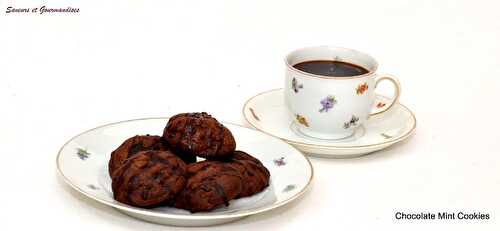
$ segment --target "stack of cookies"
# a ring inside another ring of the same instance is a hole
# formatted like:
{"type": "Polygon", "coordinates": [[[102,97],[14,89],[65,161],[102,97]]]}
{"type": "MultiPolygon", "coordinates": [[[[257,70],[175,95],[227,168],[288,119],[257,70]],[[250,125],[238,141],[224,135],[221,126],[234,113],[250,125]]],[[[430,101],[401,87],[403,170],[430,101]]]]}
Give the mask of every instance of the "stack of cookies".
{"type": "Polygon", "coordinates": [[[212,210],[223,205],[228,206],[230,200],[253,195],[265,189],[269,184],[270,173],[260,161],[252,156],[242,151],[235,151],[236,145],[232,132],[207,113],[201,113],[184,113],[173,116],[167,123],[162,136],[143,135],[130,138],[112,152],[108,167],[112,182],[113,195],[116,200],[133,206],[148,208],[163,206],[171,206],[195,212],[212,210]],[[197,162],[198,157],[205,160],[197,162]]]}

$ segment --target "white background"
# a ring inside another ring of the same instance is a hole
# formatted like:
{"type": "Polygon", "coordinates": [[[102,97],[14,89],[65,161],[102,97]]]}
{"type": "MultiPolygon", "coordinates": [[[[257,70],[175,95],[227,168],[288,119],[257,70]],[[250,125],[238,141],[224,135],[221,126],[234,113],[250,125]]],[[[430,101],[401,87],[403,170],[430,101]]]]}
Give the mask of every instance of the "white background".
{"type": "Polygon", "coordinates": [[[344,160],[312,159],[316,176],[311,190],[300,200],[280,209],[207,230],[311,230],[314,226],[323,230],[498,230],[500,226],[500,157],[499,145],[500,55],[500,3],[496,1],[435,1],[431,0],[337,1],[184,1],[10,1],[0,0],[0,119],[1,169],[0,204],[1,230],[182,230],[139,221],[83,197],[64,184],[56,174],[55,159],[57,151],[66,140],[80,132],[106,123],[135,118],[161,116],[187,111],[207,111],[224,121],[242,123],[241,107],[248,98],[260,92],[281,87],[284,72],[283,57],[289,51],[302,46],[327,44],[355,48],[369,53],[378,59],[381,72],[387,72],[399,77],[403,87],[401,101],[416,113],[418,122],[416,134],[404,143],[362,158],[344,160]],[[463,211],[489,213],[491,218],[485,221],[399,221],[394,218],[395,211],[418,212],[463,211]],[[5,14],[6,7],[79,7],[79,14],[5,14]]]}

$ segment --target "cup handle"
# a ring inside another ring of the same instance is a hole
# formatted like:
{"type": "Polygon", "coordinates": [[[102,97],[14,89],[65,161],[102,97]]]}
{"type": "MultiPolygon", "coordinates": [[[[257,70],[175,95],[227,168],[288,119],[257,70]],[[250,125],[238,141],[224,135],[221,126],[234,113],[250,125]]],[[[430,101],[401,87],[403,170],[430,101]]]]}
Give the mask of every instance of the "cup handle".
{"type": "Polygon", "coordinates": [[[375,79],[375,89],[381,81],[386,80],[387,80],[393,83],[394,87],[394,95],[392,100],[389,105],[384,107],[380,110],[376,110],[376,111],[371,113],[370,116],[373,116],[387,111],[388,110],[398,102],[400,95],[401,91],[401,87],[399,81],[396,77],[386,74],[382,75],[378,75],[375,79]]]}

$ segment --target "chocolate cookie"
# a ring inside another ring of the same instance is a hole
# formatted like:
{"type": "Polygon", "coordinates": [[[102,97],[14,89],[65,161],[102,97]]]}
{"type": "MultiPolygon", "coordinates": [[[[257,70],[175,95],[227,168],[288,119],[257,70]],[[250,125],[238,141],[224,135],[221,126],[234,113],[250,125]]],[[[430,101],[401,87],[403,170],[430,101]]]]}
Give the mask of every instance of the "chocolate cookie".
{"type": "Polygon", "coordinates": [[[267,187],[269,183],[270,174],[268,170],[259,160],[252,156],[242,151],[235,151],[232,158],[232,163],[242,166],[239,168],[244,183],[241,192],[238,196],[238,198],[243,197],[250,196],[255,194],[261,191],[267,187]]]}
{"type": "Polygon", "coordinates": [[[232,160],[246,160],[251,161],[257,164],[262,165],[261,161],[247,153],[242,151],[237,150],[235,151],[234,151],[232,156],[231,157],[232,160]]]}
{"type": "MultiPolygon", "coordinates": [[[[124,141],[117,149],[112,152],[108,165],[108,170],[110,175],[128,158],[140,151],[153,150],[157,150],[164,151],[168,150],[167,144],[163,141],[162,137],[158,136],[144,135],[137,135],[124,141]]],[[[196,158],[194,155],[186,154],[179,154],[178,156],[186,162],[191,163],[196,162],[196,158]]]]}
{"type": "Polygon", "coordinates": [[[185,186],[186,182],[186,164],[180,158],[168,151],[141,151],[129,158],[113,173],[112,180],[112,189],[115,200],[134,206],[147,208],[171,201],[180,193],[185,186]]]}
{"type": "Polygon", "coordinates": [[[164,130],[163,137],[174,150],[183,153],[193,154],[204,158],[217,157],[225,157],[231,155],[235,149],[236,145],[234,138],[230,131],[215,119],[203,111],[202,113],[184,113],[173,116],[168,122],[164,130]]]}
{"type": "Polygon", "coordinates": [[[215,161],[204,161],[188,165],[187,171],[189,176],[186,186],[179,196],[178,196],[174,205],[175,207],[185,209],[193,212],[208,211],[223,205],[228,205],[230,200],[234,199],[240,194],[242,187],[242,177],[239,170],[236,169],[239,168],[231,163],[226,163],[215,161]]]}

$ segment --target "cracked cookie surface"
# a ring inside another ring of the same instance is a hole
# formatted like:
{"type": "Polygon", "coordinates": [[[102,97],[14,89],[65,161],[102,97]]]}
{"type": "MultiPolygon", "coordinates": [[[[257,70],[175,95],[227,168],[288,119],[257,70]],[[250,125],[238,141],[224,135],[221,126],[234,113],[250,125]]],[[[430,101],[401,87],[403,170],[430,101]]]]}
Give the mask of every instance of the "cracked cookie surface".
{"type": "Polygon", "coordinates": [[[236,145],[235,139],[229,130],[215,119],[205,112],[200,113],[184,113],[176,115],[170,118],[164,130],[163,137],[174,151],[182,153],[190,154],[205,158],[220,158],[230,156],[235,149],[236,145]]]}
{"type": "Polygon", "coordinates": [[[113,173],[112,180],[112,189],[115,200],[134,206],[147,208],[171,202],[176,197],[178,193],[182,191],[186,184],[186,164],[178,157],[174,154],[168,151],[141,151],[129,158],[113,173]]]}

